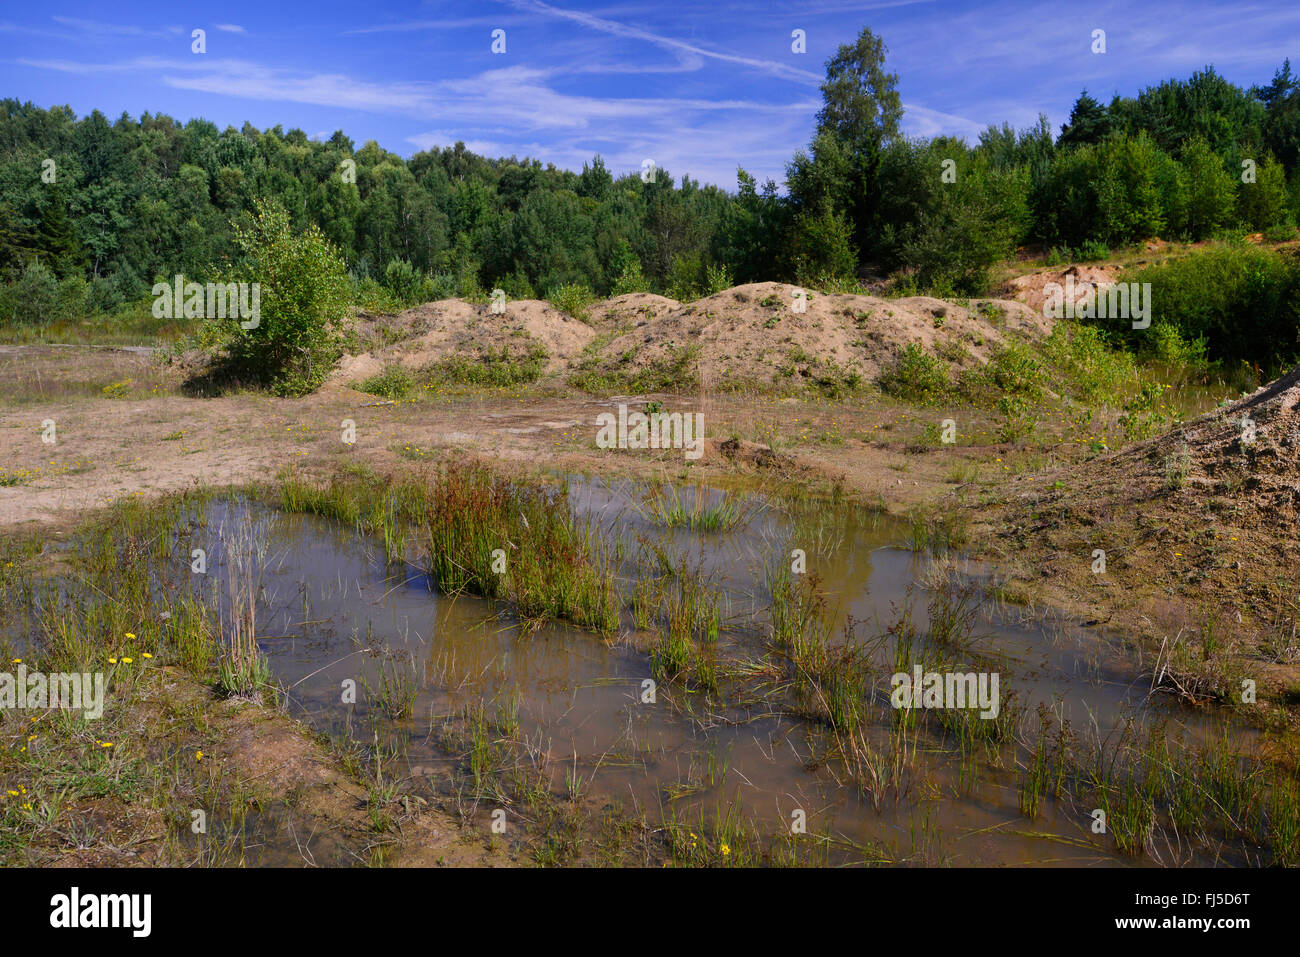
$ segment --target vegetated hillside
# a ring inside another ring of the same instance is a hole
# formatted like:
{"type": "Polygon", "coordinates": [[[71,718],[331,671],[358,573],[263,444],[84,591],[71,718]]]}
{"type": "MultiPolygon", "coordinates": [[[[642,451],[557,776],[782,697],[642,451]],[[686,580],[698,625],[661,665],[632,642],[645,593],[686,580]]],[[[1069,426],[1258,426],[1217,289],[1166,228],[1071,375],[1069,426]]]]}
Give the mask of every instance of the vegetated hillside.
{"type": "Polygon", "coordinates": [[[508,303],[504,315],[457,299],[425,304],[382,323],[382,332],[369,331],[372,337],[399,340],[344,358],[333,381],[348,385],[392,366],[431,374],[459,362],[532,361],[537,376],[570,375],[580,384],[647,391],[692,387],[795,386],[829,377],[847,386],[875,379],[908,344],[918,344],[956,370],[983,364],[1009,336],[1040,337],[1050,333],[1051,321],[1021,303],[1002,300],[972,300],[967,307],[928,297],[889,299],[861,295],[808,293],[804,311],[796,311],[791,285],[768,282],[741,285],[686,304],[645,292],[627,294],[588,305],[583,322],[534,299],[508,303]]]}

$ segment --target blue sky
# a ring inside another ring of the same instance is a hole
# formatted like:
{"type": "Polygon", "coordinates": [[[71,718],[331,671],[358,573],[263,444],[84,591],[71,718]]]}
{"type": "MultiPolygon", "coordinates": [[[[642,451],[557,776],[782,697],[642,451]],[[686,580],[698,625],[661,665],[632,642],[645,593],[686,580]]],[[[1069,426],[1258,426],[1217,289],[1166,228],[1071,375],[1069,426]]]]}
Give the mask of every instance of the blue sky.
{"type": "Polygon", "coordinates": [[[161,112],[185,121],[200,116],[218,124],[297,127],[316,137],[341,129],[359,145],[370,139],[403,156],[460,140],[489,156],[528,155],[575,170],[598,152],[616,173],[640,169],[644,157],[670,171],[734,189],[736,165],[781,182],[785,161],[810,138],[826,59],[867,24],[884,39],[906,111],[903,129],[911,135],[957,134],[973,140],[988,123],[1028,126],[1044,111],[1057,130],[1082,87],[1104,100],[1209,65],[1241,85],[1268,81],[1286,55],[1300,61],[1300,3],[1181,0],[1111,3],[920,0],[799,0],[777,3],[500,0],[472,3],[407,0],[160,2],[10,3],[0,5],[0,95],[106,114],[161,112]],[[191,30],[206,29],[206,54],[191,52],[191,30]],[[1106,30],[1106,54],[1090,52],[1094,28],[1106,30]],[[807,53],[792,53],[791,31],[806,30],[807,53]],[[492,30],[505,30],[506,53],[491,53],[492,30]]]}

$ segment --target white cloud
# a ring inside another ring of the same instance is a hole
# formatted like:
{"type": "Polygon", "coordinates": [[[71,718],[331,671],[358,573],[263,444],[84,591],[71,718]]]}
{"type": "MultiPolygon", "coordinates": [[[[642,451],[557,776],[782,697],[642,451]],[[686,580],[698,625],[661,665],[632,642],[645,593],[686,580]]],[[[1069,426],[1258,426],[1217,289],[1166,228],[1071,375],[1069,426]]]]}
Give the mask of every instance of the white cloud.
{"type": "Polygon", "coordinates": [[[129,36],[145,38],[168,38],[179,36],[183,30],[177,26],[168,26],[157,29],[150,29],[128,24],[122,24],[86,19],[68,17],[55,15],[51,19],[64,26],[86,33],[102,36],[129,36]]]}
{"type": "Polygon", "coordinates": [[[514,8],[571,21],[588,28],[619,37],[644,41],[673,52],[695,57],[702,57],[749,67],[773,75],[807,84],[819,84],[823,78],[820,74],[797,68],[781,62],[712,50],[669,37],[579,11],[564,10],[536,0],[509,0],[514,8]]]}

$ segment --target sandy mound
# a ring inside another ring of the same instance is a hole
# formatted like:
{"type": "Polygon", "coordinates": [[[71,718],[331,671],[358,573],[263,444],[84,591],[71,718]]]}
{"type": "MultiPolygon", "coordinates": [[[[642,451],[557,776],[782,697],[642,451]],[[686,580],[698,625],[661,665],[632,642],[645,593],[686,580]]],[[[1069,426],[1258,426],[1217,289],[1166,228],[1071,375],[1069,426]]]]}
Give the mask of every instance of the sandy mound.
{"type": "Polygon", "coordinates": [[[927,297],[889,300],[870,296],[810,293],[804,312],[794,311],[793,286],[769,282],[738,286],[637,322],[635,327],[604,344],[599,355],[629,371],[669,362],[682,348],[697,348],[699,368],[706,384],[727,381],[775,383],[809,366],[829,363],[873,380],[908,343],[917,343],[959,365],[987,362],[992,346],[1002,342],[1008,332],[1034,336],[1050,332],[1050,322],[1021,303],[974,299],[970,308],[927,297]]]}
{"type": "Polygon", "coordinates": [[[1033,273],[1013,278],[1007,282],[1007,291],[1031,309],[1041,313],[1046,296],[1045,289],[1048,285],[1054,283],[1066,290],[1069,278],[1073,276],[1074,288],[1072,299],[1076,306],[1093,298],[1098,284],[1112,284],[1117,281],[1118,271],[1114,266],[1092,265],[1079,265],[1057,270],[1033,273]]]}
{"type": "Polygon", "coordinates": [[[1186,473],[1186,486],[1192,493],[1225,498],[1255,515],[1258,524],[1295,524],[1300,498],[1300,367],[1245,397],[1202,416],[1165,435],[1124,450],[1113,459],[1116,469],[1139,468],[1186,473]]]}
{"type": "Polygon", "coordinates": [[[356,382],[395,364],[415,371],[453,355],[471,358],[487,350],[521,353],[540,345],[548,355],[545,374],[562,374],[581,363],[583,368],[614,369],[626,375],[658,367],[671,367],[684,348],[692,348],[703,382],[778,385],[833,368],[871,381],[910,343],[918,343],[959,368],[987,361],[993,348],[1009,335],[1037,337],[1050,332],[1050,321],[1020,302],[972,299],[967,306],[926,297],[891,300],[870,296],[809,293],[803,312],[795,309],[794,287],[776,283],[755,283],[729,289],[689,304],[649,293],[631,293],[593,303],[580,322],[538,300],[509,302],[504,316],[458,299],[426,304],[393,317],[366,317],[366,333],[372,341],[392,342],[344,359],[332,378],[341,385],[356,382]]]}
{"type": "Polygon", "coordinates": [[[587,320],[598,326],[633,324],[640,324],[682,307],[677,300],[651,293],[629,293],[594,303],[586,310],[587,320]]]}
{"type": "Polygon", "coordinates": [[[548,355],[545,373],[561,372],[597,333],[593,326],[574,319],[539,300],[518,300],[507,303],[505,314],[493,314],[488,306],[471,304],[457,298],[421,305],[401,314],[385,328],[407,330],[415,334],[396,343],[356,355],[343,357],[332,378],[337,382],[350,383],[380,372],[387,366],[396,365],[415,371],[452,356],[471,358],[486,350],[498,352],[507,347],[514,354],[524,354],[539,344],[548,355]]]}

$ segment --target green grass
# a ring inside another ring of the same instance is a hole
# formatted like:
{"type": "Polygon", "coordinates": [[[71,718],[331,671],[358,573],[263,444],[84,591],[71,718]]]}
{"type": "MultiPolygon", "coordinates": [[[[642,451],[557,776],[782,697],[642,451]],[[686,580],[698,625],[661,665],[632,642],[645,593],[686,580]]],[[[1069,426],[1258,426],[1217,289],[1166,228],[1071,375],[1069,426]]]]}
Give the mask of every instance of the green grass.
{"type": "Polygon", "coordinates": [[[449,463],[436,468],[427,479],[381,477],[365,468],[341,472],[322,486],[288,474],[280,482],[280,498],[285,509],[327,515],[382,539],[389,555],[395,558],[413,553],[421,558],[438,588],[449,595],[464,591],[509,602],[518,616],[531,624],[560,618],[607,633],[618,628],[618,600],[611,559],[588,525],[576,519],[568,506],[566,486],[553,487],[512,480],[483,467],[449,463]]]}
{"type": "Polygon", "coordinates": [[[476,358],[453,356],[437,362],[425,370],[429,384],[446,383],[507,387],[534,382],[541,378],[549,357],[547,350],[540,342],[532,341],[522,350],[512,351],[508,343],[497,350],[487,347],[480,349],[476,358]]]}
{"type": "Polygon", "coordinates": [[[396,364],[388,367],[382,372],[369,377],[355,387],[360,391],[394,400],[402,399],[408,396],[414,387],[414,379],[408,371],[396,364]]]}
{"type": "Polygon", "coordinates": [[[952,384],[942,360],[928,352],[919,343],[909,343],[901,351],[893,363],[882,372],[878,379],[879,387],[888,394],[922,404],[931,404],[941,401],[951,394],[952,384]]]}
{"type": "Polygon", "coordinates": [[[639,367],[635,365],[636,354],[629,350],[612,359],[606,359],[593,352],[584,353],[566,379],[569,385],[592,394],[676,392],[696,391],[702,386],[697,361],[699,346],[670,346],[666,353],[639,367]]]}
{"type": "Polygon", "coordinates": [[[641,506],[642,513],[665,528],[684,528],[692,531],[713,533],[729,531],[748,520],[753,510],[752,504],[738,496],[724,495],[716,501],[710,501],[712,490],[704,486],[693,486],[693,493],[668,484],[656,484],[647,491],[641,506]]]}
{"type": "Polygon", "coordinates": [[[586,309],[597,298],[587,285],[579,283],[560,285],[552,288],[549,292],[547,298],[553,307],[580,321],[586,321],[586,309]]]}

